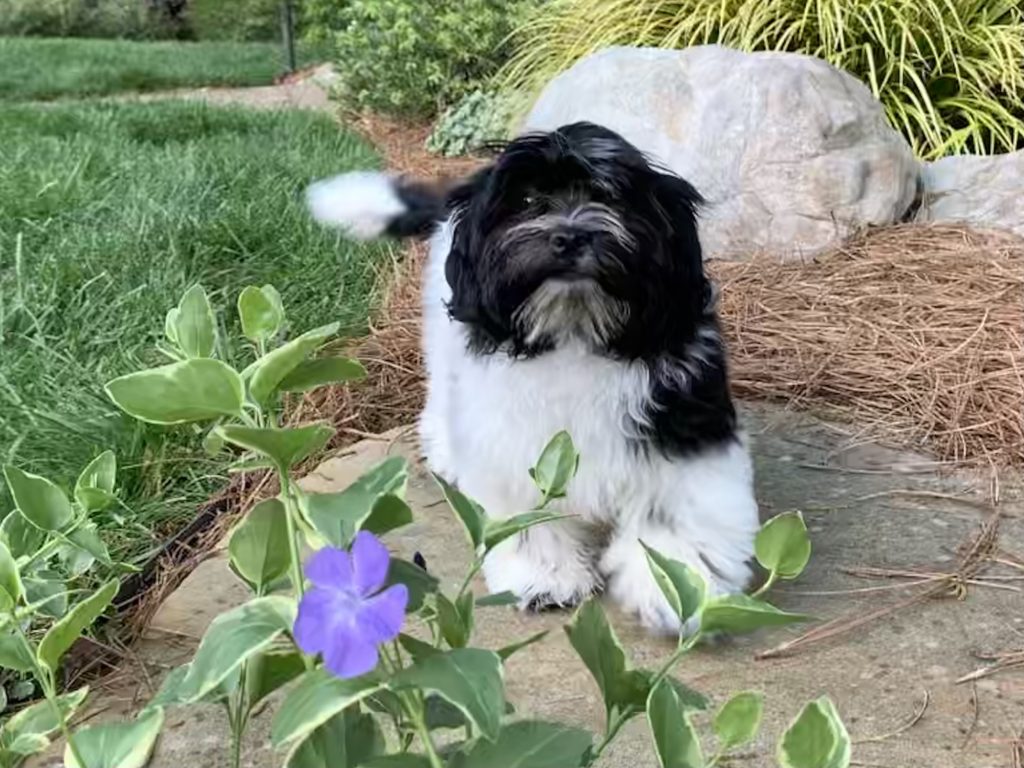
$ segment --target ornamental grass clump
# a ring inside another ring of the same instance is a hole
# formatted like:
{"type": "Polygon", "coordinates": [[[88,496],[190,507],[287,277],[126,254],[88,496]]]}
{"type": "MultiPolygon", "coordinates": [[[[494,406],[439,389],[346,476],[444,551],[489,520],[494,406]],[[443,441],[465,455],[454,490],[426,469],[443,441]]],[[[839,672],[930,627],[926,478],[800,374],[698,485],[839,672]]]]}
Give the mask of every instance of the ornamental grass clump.
{"type": "Polygon", "coordinates": [[[903,133],[918,154],[929,159],[951,153],[971,152],[985,154],[1011,151],[1024,147],[1024,4],[1005,0],[556,0],[543,4],[517,31],[515,52],[498,77],[506,89],[536,92],[555,75],[590,53],[611,45],[647,46],[676,49],[713,42],[748,51],[784,51],[818,56],[864,81],[882,102],[892,124],[903,133]]]}
{"type": "MultiPolygon", "coordinates": [[[[241,325],[256,358],[240,372],[217,358],[219,323],[203,289],[195,285],[165,317],[164,365],[116,378],[106,388],[115,405],[144,422],[204,429],[207,451],[235,453],[237,469],[270,468],[278,475],[280,494],[257,503],[230,533],[229,568],[252,591],[252,599],[214,618],[190,662],[173,670],[134,722],[91,725],[73,732],[67,721],[85,698],[84,689],[58,698],[53,682],[58,658],[110,603],[116,583],[82,599],[36,643],[23,633],[42,606],[27,595],[23,576],[33,556],[17,557],[0,545],[0,618],[10,634],[0,664],[19,663],[42,680],[48,699],[0,726],[0,768],[15,766],[27,755],[45,748],[56,731],[66,734],[65,763],[72,768],[143,768],[154,753],[166,708],[214,703],[224,708],[228,725],[224,748],[232,768],[243,766],[242,741],[251,718],[273,692],[281,690],[269,736],[285,768],[563,768],[591,766],[599,760],[627,722],[645,717],[657,759],[663,768],[709,768],[757,738],[764,703],[760,692],[741,692],[720,705],[703,739],[692,715],[711,706],[707,697],[674,676],[678,664],[707,634],[745,632],[807,620],[772,606],[762,597],[776,581],[798,578],[811,556],[810,540],[801,514],[792,511],[773,518],[758,532],[755,553],[767,576],[754,595],[710,595],[700,574],[648,547],[651,574],[688,634],[682,634],[658,669],[634,668],[597,598],[584,601],[565,626],[566,638],[599,687],[607,717],[600,733],[553,721],[516,717],[504,689],[505,660],[544,637],[543,631],[493,650],[473,646],[477,612],[517,603],[515,594],[477,595],[473,580],[493,548],[533,527],[556,522],[581,460],[568,433],[555,434],[529,472],[537,489],[535,507],[508,518],[494,519],[474,501],[438,477],[438,486],[473,549],[469,567],[456,592],[445,591],[420,555],[399,559],[383,544],[388,532],[413,522],[406,496],[410,468],[402,457],[388,457],[340,492],[313,493],[302,490],[291,477],[297,466],[325,446],[334,430],[323,424],[284,425],[282,395],[353,380],[364,373],[357,362],[323,352],[338,326],[328,325],[285,339],[285,311],[277,291],[267,285],[246,287],[238,302],[241,325]],[[302,568],[301,549],[314,551],[302,568]]],[[[776,760],[784,768],[848,768],[851,741],[833,703],[824,696],[807,704],[777,742],[776,760]]],[[[114,490],[112,471],[85,472],[79,510],[35,478],[17,494],[20,513],[32,523],[66,513],[53,527],[57,538],[83,529],[88,506],[108,502],[114,490]]],[[[25,478],[9,470],[17,487],[25,478]]]]}

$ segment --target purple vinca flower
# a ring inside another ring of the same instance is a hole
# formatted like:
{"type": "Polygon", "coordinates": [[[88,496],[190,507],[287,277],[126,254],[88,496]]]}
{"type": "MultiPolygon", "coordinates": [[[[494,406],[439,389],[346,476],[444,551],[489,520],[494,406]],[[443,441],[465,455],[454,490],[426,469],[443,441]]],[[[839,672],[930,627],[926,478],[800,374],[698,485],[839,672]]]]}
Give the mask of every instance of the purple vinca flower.
{"type": "Polygon", "coordinates": [[[325,668],[342,679],[358,676],[373,670],[378,662],[378,645],[395,638],[400,632],[408,600],[408,589],[401,583],[383,589],[389,568],[389,554],[384,545],[372,534],[361,530],[354,538],[350,552],[329,546],[318,551],[306,562],[305,573],[312,585],[301,600],[293,632],[296,643],[302,651],[310,654],[323,653],[325,668]]]}

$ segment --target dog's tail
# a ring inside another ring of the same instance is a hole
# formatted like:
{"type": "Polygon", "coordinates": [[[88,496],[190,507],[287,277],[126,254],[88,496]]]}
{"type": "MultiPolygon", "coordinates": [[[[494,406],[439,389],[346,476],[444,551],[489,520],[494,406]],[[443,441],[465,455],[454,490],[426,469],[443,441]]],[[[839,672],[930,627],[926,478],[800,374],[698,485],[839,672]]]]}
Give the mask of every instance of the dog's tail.
{"type": "Polygon", "coordinates": [[[343,174],[316,182],[307,189],[306,198],[312,216],[320,223],[342,229],[351,237],[366,240],[383,236],[400,237],[415,237],[428,235],[437,223],[446,217],[445,195],[441,190],[426,184],[410,181],[380,172],[358,171],[343,174]]]}

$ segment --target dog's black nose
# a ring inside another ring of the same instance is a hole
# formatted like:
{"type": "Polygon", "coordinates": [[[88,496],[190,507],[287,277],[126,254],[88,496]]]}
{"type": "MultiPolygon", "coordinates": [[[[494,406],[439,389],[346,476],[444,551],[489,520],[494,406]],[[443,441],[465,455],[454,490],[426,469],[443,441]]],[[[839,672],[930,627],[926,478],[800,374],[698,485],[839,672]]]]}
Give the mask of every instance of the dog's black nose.
{"type": "Polygon", "coordinates": [[[549,243],[554,254],[558,256],[566,256],[573,255],[585,241],[586,237],[585,233],[569,230],[559,230],[554,232],[550,236],[549,243]]]}

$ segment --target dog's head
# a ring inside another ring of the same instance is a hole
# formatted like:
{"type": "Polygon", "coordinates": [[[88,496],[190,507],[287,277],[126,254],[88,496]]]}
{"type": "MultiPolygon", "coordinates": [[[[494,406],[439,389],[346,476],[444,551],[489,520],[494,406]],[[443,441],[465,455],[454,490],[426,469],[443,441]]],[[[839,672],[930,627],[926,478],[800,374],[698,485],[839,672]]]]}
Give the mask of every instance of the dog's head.
{"type": "Polygon", "coordinates": [[[575,123],[552,132],[525,135],[504,146],[493,163],[453,191],[449,202],[455,213],[453,240],[446,268],[453,294],[449,309],[451,317],[470,326],[472,347],[480,353],[504,349],[515,355],[534,355],[575,339],[601,352],[632,358],[645,357],[692,340],[708,299],[695,218],[699,195],[687,182],[651,164],[640,151],[614,132],[589,123],[575,123]]]}

